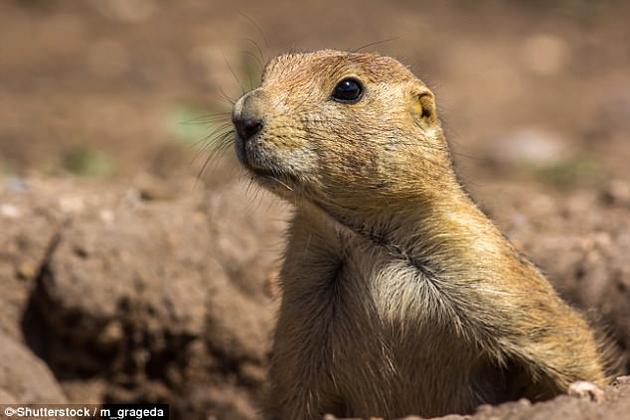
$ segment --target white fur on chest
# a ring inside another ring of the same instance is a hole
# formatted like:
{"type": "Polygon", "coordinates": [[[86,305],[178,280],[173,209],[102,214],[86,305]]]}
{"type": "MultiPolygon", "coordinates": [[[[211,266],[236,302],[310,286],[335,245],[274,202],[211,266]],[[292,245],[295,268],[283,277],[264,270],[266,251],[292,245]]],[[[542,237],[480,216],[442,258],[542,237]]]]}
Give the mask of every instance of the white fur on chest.
{"type": "MultiPolygon", "coordinates": [[[[425,399],[423,404],[430,408],[433,389],[439,381],[446,380],[454,384],[468,380],[465,371],[472,368],[469,362],[472,349],[458,337],[448,317],[442,313],[431,280],[405,260],[376,248],[367,253],[364,246],[346,247],[342,271],[337,279],[339,295],[329,302],[348,309],[336,311],[340,315],[331,321],[329,332],[333,338],[331,342],[335,357],[330,367],[332,375],[353,378],[362,378],[360,382],[366,384],[388,384],[389,392],[385,392],[382,388],[374,389],[372,394],[385,401],[397,401],[398,406],[411,408],[425,399]]],[[[354,398],[352,389],[342,389],[352,404],[363,405],[359,397],[354,398]]],[[[459,398],[471,390],[463,384],[453,397],[459,398]]]]}
{"type": "Polygon", "coordinates": [[[350,284],[344,285],[343,290],[355,289],[364,289],[373,304],[373,308],[384,323],[415,323],[417,329],[421,326],[423,318],[434,312],[435,303],[432,298],[434,292],[431,288],[430,280],[416,268],[407,261],[399,256],[389,254],[385,249],[372,246],[368,248],[364,245],[357,245],[347,249],[347,254],[343,262],[344,266],[343,275],[339,280],[350,284]]]}

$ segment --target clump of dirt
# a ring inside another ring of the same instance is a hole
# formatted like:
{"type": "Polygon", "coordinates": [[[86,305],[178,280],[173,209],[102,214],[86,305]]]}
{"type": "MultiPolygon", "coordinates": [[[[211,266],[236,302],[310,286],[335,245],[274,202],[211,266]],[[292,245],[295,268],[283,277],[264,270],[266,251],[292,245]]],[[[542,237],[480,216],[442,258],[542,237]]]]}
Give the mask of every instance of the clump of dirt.
{"type": "MultiPolygon", "coordinates": [[[[25,182],[19,189],[3,188],[0,199],[6,214],[0,220],[0,229],[8,233],[8,252],[0,264],[4,277],[1,307],[10,309],[2,316],[3,326],[12,339],[22,341],[54,374],[70,403],[163,401],[171,404],[178,418],[206,418],[209,414],[224,418],[254,418],[256,402],[265,378],[274,308],[267,286],[275,272],[276,246],[282,225],[265,215],[275,207],[274,217],[281,217],[283,211],[263,196],[254,207],[241,184],[232,184],[210,195],[203,188],[163,201],[144,201],[140,190],[96,185],[85,186],[72,181],[31,181],[25,182]]],[[[15,400],[35,400],[19,393],[15,400]]]]}

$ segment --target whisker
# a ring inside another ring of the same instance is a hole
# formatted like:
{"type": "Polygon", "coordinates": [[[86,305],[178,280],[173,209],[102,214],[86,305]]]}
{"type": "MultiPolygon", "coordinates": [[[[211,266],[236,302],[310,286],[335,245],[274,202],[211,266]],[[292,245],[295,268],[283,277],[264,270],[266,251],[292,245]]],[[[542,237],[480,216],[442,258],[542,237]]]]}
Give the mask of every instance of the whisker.
{"type": "Polygon", "coordinates": [[[262,74],[264,66],[263,65],[259,58],[252,52],[247,50],[243,50],[242,53],[248,57],[252,57],[250,58],[256,63],[257,69],[258,74],[262,74]]]}
{"type": "Polygon", "coordinates": [[[221,87],[218,87],[220,93],[223,99],[233,106],[234,106],[236,101],[231,99],[223,90],[221,87]]]}
{"type": "Polygon", "coordinates": [[[294,192],[293,188],[288,185],[280,179],[277,177],[275,176],[271,178],[276,182],[280,184],[289,190],[289,191],[294,192]]]}
{"type": "Polygon", "coordinates": [[[193,147],[198,147],[203,142],[204,144],[197,151],[197,152],[190,162],[191,164],[195,163],[198,158],[204,154],[207,153],[210,158],[213,158],[225,150],[233,141],[234,131],[228,127],[219,127],[211,133],[193,144],[193,147]],[[212,138],[212,141],[206,141],[212,138]]]}
{"type": "Polygon", "coordinates": [[[215,136],[220,132],[226,130],[231,126],[231,122],[224,122],[224,123],[217,127],[212,130],[212,131],[193,143],[193,147],[195,147],[199,146],[199,144],[203,143],[215,136]]]}
{"type": "Polygon", "coordinates": [[[266,57],[262,50],[256,41],[250,38],[244,38],[242,39],[252,44],[258,53],[259,59],[260,57],[259,61],[261,65],[261,69],[265,67],[264,66],[263,63],[267,61],[266,57]]]}
{"type": "Polygon", "coordinates": [[[244,94],[246,91],[244,86],[238,77],[233,69],[224,53],[222,51],[222,55],[227,66],[230,72],[241,89],[242,90],[241,94],[244,94]]]}
{"type": "Polygon", "coordinates": [[[225,121],[229,118],[231,113],[227,113],[216,114],[212,114],[202,115],[184,120],[178,122],[178,124],[185,125],[189,125],[210,124],[216,121],[225,121]]]}
{"type": "Polygon", "coordinates": [[[263,39],[267,48],[269,48],[269,45],[267,37],[266,37],[264,32],[260,26],[259,26],[255,20],[248,15],[242,12],[239,12],[239,16],[240,15],[246,19],[256,28],[263,39]]]}
{"type": "Polygon", "coordinates": [[[352,53],[356,53],[364,49],[374,46],[379,45],[398,40],[401,37],[392,37],[394,38],[390,38],[373,42],[364,45],[354,50],[352,50],[352,53]]]}
{"type": "Polygon", "coordinates": [[[220,134],[216,141],[215,141],[213,149],[208,153],[205,160],[198,173],[196,178],[197,182],[201,179],[208,167],[211,162],[214,161],[218,163],[218,158],[219,154],[223,152],[233,143],[233,137],[235,131],[231,130],[224,133],[220,134]]]}
{"type": "Polygon", "coordinates": [[[254,87],[251,72],[247,71],[247,76],[249,84],[249,89],[250,91],[254,89],[254,87]]]}

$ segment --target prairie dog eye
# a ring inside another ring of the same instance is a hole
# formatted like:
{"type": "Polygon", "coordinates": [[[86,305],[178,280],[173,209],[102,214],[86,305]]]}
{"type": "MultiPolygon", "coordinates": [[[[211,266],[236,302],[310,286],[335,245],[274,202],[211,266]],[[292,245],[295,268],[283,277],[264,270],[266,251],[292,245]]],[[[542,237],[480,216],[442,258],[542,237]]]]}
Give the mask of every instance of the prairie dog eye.
{"type": "Polygon", "coordinates": [[[361,98],[363,94],[363,86],[361,82],[357,79],[353,77],[347,77],[338,82],[333,91],[331,96],[334,101],[342,103],[350,103],[350,104],[358,102],[361,98]]]}

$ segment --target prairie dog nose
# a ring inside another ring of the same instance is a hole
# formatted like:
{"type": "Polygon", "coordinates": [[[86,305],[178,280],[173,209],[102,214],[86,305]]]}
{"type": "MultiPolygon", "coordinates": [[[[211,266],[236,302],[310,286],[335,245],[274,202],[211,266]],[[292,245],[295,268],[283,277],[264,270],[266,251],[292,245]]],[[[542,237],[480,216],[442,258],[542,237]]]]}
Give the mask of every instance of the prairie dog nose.
{"type": "Polygon", "coordinates": [[[246,142],[252,138],[261,131],[264,125],[262,113],[261,98],[260,92],[258,90],[254,90],[243,95],[237,102],[234,107],[232,115],[232,121],[238,135],[243,142],[246,142]]]}

